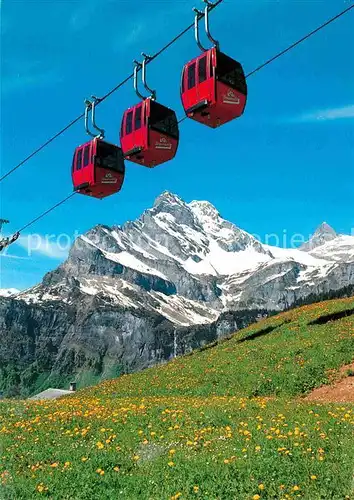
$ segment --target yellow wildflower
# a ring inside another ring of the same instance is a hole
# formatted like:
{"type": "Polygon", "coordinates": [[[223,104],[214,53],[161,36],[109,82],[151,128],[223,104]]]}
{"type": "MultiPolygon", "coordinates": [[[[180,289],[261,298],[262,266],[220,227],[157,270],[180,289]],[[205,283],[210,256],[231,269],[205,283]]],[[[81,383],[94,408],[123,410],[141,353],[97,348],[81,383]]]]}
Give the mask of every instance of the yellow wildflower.
{"type": "Polygon", "coordinates": [[[183,495],[181,494],[183,493],[179,492],[177,493],[171,497],[170,496],[171,500],[177,500],[183,495]]]}
{"type": "Polygon", "coordinates": [[[38,484],[36,490],[37,488],[37,491],[41,493],[49,490],[48,489],[43,483],[39,483],[41,484],[38,484]]]}

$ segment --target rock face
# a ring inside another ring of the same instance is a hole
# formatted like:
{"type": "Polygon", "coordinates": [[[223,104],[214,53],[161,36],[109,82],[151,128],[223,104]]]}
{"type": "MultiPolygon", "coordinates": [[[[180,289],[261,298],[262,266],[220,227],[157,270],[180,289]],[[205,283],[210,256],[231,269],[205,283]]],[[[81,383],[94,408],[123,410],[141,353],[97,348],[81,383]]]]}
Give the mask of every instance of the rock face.
{"type": "Polygon", "coordinates": [[[309,251],[321,246],[328,242],[333,240],[337,238],[337,234],[335,230],[324,221],[316,230],[312,236],[309,241],[302,245],[301,250],[305,251],[309,251]]]}
{"type": "Polygon", "coordinates": [[[177,196],[167,192],[157,198],[153,207],[145,211],[140,218],[121,227],[97,226],[77,239],[66,261],[54,271],[46,275],[41,284],[8,298],[0,297],[0,330],[2,337],[0,352],[0,389],[15,394],[22,391],[46,388],[49,383],[60,385],[74,377],[84,383],[130,371],[145,368],[196,348],[245,326],[272,311],[279,311],[307,298],[354,285],[354,237],[339,236],[322,225],[311,240],[312,244],[299,250],[288,250],[263,245],[252,236],[221,217],[214,206],[205,201],[194,201],[188,204],[177,196]]]}

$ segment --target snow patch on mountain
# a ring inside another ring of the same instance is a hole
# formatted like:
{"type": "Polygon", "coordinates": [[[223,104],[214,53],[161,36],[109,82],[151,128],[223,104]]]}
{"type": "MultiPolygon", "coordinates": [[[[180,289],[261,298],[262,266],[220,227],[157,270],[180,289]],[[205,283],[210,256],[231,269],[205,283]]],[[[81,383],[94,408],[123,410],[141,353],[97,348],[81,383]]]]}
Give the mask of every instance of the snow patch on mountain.
{"type": "Polygon", "coordinates": [[[47,276],[41,285],[18,295],[19,299],[32,302],[63,300],[68,303],[78,300],[77,293],[116,307],[136,311],[146,311],[159,316],[177,325],[208,324],[216,320],[222,312],[243,309],[263,309],[280,310],[309,295],[335,290],[354,284],[354,237],[339,235],[327,225],[322,224],[311,239],[309,247],[298,249],[287,249],[264,245],[245,231],[223,218],[215,207],[207,201],[194,201],[187,203],[176,195],[165,191],[157,198],[152,208],[145,211],[137,220],[129,222],[120,227],[97,226],[78,239],[71,250],[67,261],[55,271],[47,276]]]}
{"type": "Polygon", "coordinates": [[[8,288],[10,289],[0,289],[0,296],[5,297],[10,297],[14,296],[20,292],[18,289],[12,288],[8,288]]]}
{"type": "Polygon", "coordinates": [[[262,245],[272,253],[273,257],[281,261],[292,261],[297,262],[305,266],[314,267],[322,267],[331,262],[331,256],[328,256],[328,260],[322,259],[311,253],[307,253],[302,251],[298,249],[291,249],[287,248],[275,247],[267,245],[262,245]]]}
{"type": "Polygon", "coordinates": [[[138,258],[126,251],[123,251],[117,254],[108,252],[104,252],[105,257],[108,259],[121,264],[126,267],[133,269],[142,273],[151,274],[162,278],[167,280],[168,278],[166,276],[155,269],[149,267],[142,262],[138,258]]]}
{"type": "Polygon", "coordinates": [[[196,262],[192,259],[190,257],[184,266],[186,270],[192,274],[206,274],[216,276],[226,276],[243,272],[247,270],[252,271],[261,263],[270,261],[271,257],[265,253],[259,253],[253,246],[247,246],[245,249],[238,252],[229,252],[220,247],[216,240],[210,240],[209,245],[209,252],[201,262],[196,262]]]}
{"type": "Polygon", "coordinates": [[[316,248],[310,252],[311,256],[312,256],[318,259],[324,259],[332,261],[341,262],[354,262],[354,236],[345,235],[341,235],[332,240],[328,241],[322,245],[316,248]]]}

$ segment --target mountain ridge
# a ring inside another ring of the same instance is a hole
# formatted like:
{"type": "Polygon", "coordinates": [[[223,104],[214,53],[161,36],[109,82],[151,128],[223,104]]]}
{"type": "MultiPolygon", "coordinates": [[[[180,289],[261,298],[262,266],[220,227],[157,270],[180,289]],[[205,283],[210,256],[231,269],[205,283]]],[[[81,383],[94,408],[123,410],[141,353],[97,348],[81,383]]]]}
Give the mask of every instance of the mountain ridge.
{"type": "MultiPolygon", "coordinates": [[[[0,300],[0,327],[5,333],[5,342],[12,346],[0,350],[0,364],[9,367],[14,359],[20,363],[21,371],[15,377],[39,378],[44,371],[48,376],[92,372],[106,376],[115,365],[121,372],[134,371],[170,359],[176,352],[183,353],[228,334],[264,315],[289,308],[296,303],[352,287],[354,283],[354,236],[339,236],[310,251],[272,247],[263,244],[254,237],[223,218],[213,205],[204,201],[186,202],[169,192],[164,192],[155,201],[153,207],[148,209],[137,219],[118,226],[97,225],[76,240],[69,253],[68,259],[55,270],[46,274],[40,284],[14,296],[0,300]]],[[[6,372],[0,378],[7,380],[10,374],[6,372]]]]}
{"type": "MultiPolygon", "coordinates": [[[[265,296],[252,304],[253,308],[269,307],[281,310],[291,304],[292,299],[289,295],[290,285],[302,295],[303,285],[317,289],[309,292],[339,288],[351,284],[353,278],[352,263],[354,259],[354,237],[338,235],[315,247],[310,246],[308,250],[300,249],[284,249],[263,244],[231,222],[225,220],[211,203],[204,201],[184,202],[179,196],[164,191],[156,200],[152,208],[146,210],[137,220],[128,222],[120,227],[99,225],[78,238],[72,248],[67,261],[45,279],[46,284],[64,275],[73,275],[87,279],[86,275],[101,276],[113,276],[152,292],[160,292],[167,296],[177,295],[189,300],[202,302],[217,311],[226,310],[230,301],[236,307],[235,295],[240,294],[239,299],[249,291],[242,288],[241,283],[258,284],[258,288],[270,281],[276,284],[277,278],[288,275],[289,281],[287,290],[282,290],[275,303],[268,304],[265,296]],[[237,290],[230,290],[230,282],[239,285],[237,290]],[[331,283],[323,284],[324,279],[330,279],[331,283]]],[[[324,222],[314,234],[334,233],[324,222]]],[[[31,294],[31,290],[18,296],[25,300],[31,294]]],[[[240,308],[249,308],[249,298],[246,304],[240,300],[240,308]]]]}
{"type": "Polygon", "coordinates": [[[326,243],[335,239],[340,236],[327,222],[323,222],[317,227],[315,231],[310,238],[309,241],[306,242],[299,248],[304,251],[309,251],[321,246],[326,243]]]}

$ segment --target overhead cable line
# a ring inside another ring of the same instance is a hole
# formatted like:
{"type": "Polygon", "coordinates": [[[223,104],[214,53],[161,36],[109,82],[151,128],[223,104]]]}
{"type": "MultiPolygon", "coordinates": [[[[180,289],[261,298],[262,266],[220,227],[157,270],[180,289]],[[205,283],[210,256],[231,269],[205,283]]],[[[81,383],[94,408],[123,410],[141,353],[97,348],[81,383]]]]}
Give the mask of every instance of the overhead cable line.
{"type": "MultiPolygon", "coordinates": [[[[0,182],[1,182],[10,175],[26,163],[47,146],[59,137],[81,119],[84,118],[84,112],[71,121],[67,125],[25,158],[19,163],[0,178],[0,182]]],[[[169,48],[194,27],[194,22],[193,22],[177,35],[157,52],[146,61],[147,65],[158,57],[169,48]]],[[[101,98],[97,104],[98,105],[104,101],[134,77],[134,73],[133,72],[101,98]]],[[[214,10],[223,0],[218,0],[215,4],[210,7],[210,11],[214,10]]],[[[205,15],[204,13],[199,15],[201,20],[205,15]]]]}
{"type": "MultiPolygon", "coordinates": [[[[354,4],[347,8],[318,27],[300,39],[259,66],[249,73],[246,77],[247,78],[254,74],[300,44],[304,41],[347,13],[354,8],[354,4]]],[[[67,125],[48,140],[0,178],[0,182],[1,182],[18,169],[51,143],[84,117],[84,113],[83,113],[74,119],[67,125]]],[[[192,23],[155,54],[148,59],[147,64],[151,62],[159,56],[189,31],[194,27],[194,23],[192,23]]],[[[109,97],[134,77],[134,73],[132,73],[116,86],[112,89],[99,100],[98,105],[109,97]]],[[[218,2],[212,6],[210,10],[212,10],[218,6],[223,0],[218,0],[218,2]]],[[[184,121],[187,117],[183,117],[179,122],[180,123],[184,121]]],[[[200,18],[204,17],[204,13],[200,13],[200,18]]]]}
{"type": "Polygon", "coordinates": [[[72,192],[71,194],[41,214],[22,227],[22,228],[17,231],[19,233],[23,232],[24,230],[33,225],[33,224],[47,215],[63,204],[71,198],[76,194],[78,194],[76,192],[72,192]]]}
{"type": "MultiPolygon", "coordinates": [[[[354,5],[352,5],[321,25],[288,47],[269,59],[246,75],[246,78],[248,78],[279,58],[319,31],[344,15],[354,8],[354,5]]],[[[34,219],[18,231],[20,232],[29,227],[67,201],[77,193],[75,191],[61,201],[34,219]]],[[[158,53],[152,57],[155,58],[164,50],[173,43],[173,41],[168,44],[158,53]]],[[[118,86],[100,100],[107,99],[106,98],[119,88],[118,86]]],[[[52,138],[53,140],[70,127],[70,123],[65,129],[52,138]]],[[[193,27],[194,27],[194,23],[178,36],[179,37],[193,27]]],[[[120,84],[121,86],[132,77],[135,75],[133,74],[120,84]]],[[[0,179],[0,182],[8,175],[12,172],[11,171],[0,179]]],[[[44,148],[49,142],[45,143],[37,152],[44,148]]],[[[178,122],[180,123],[184,121],[187,117],[185,116],[178,122]]],[[[75,120],[72,124],[79,120],[84,114],[75,120]]],[[[219,4],[222,0],[219,1],[215,6],[219,4]]],[[[19,166],[25,162],[25,159],[19,166]]],[[[174,41],[179,38],[175,37],[174,41]]],[[[34,152],[31,157],[35,154],[34,152]]]]}
{"type": "Polygon", "coordinates": [[[344,15],[354,8],[354,4],[350,6],[321,25],[303,37],[292,44],[288,47],[277,54],[262,64],[246,75],[246,79],[247,78],[254,74],[266,66],[270,64],[280,57],[294,48],[324,28],[344,15]]]}
{"type": "MultiPolygon", "coordinates": [[[[253,70],[245,76],[246,79],[253,75],[279,58],[284,55],[291,50],[324,28],[344,15],[354,8],[354,5],[352,5],[316,28],[286,48],[269,59],[253,70]]],[[[185,116],[179,120],[178,123],[182,122],[189,117],[185,116]]]]}

